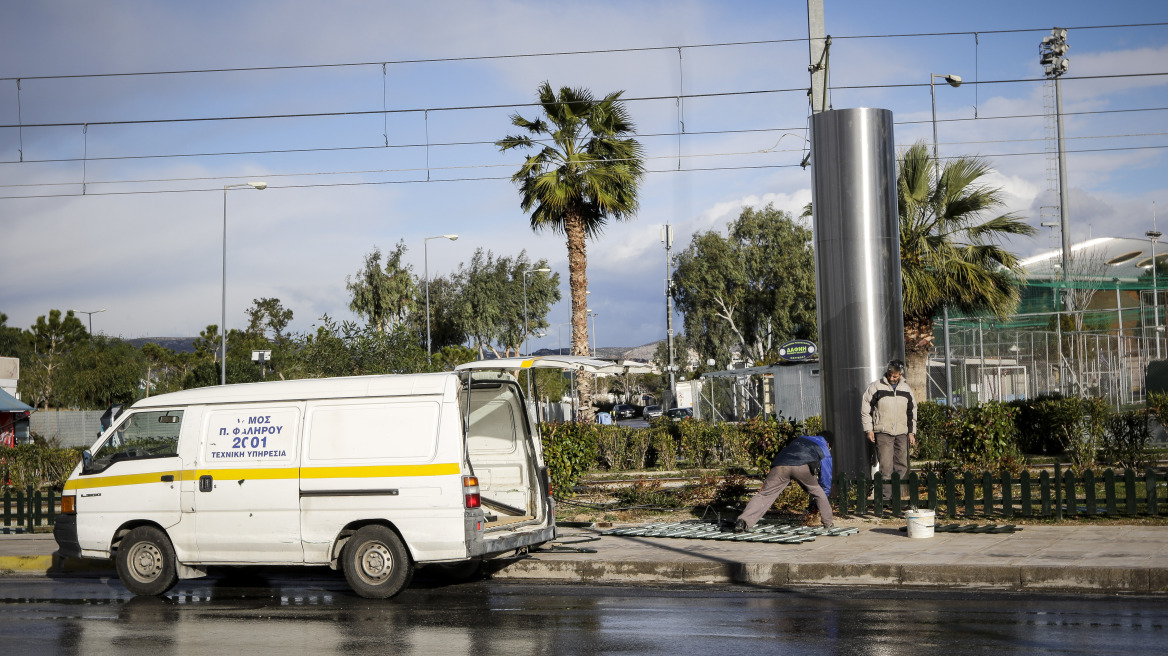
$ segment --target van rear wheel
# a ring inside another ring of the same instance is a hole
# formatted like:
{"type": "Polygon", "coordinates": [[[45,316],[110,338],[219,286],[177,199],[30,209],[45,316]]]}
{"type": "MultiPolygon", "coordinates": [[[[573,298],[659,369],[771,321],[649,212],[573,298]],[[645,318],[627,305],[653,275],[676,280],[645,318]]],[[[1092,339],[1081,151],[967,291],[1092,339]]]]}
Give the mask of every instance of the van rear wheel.
{"type": "Polygon", "coordinates": [[[407,586],[412,578],[414,568],[407,550],[397,534],[385,526],[371,525],[359,529],[346,544],[342,552],[342,567],[347,581],[355,593],[364,598],[384,599],[394,596],[407,586]]]}
{"type": "Polygon", "coordinates": [[[152,596],[160,595],[171,589],[178,580],[175,554],[170,541],[162,531],[152,526],[141,526],[128,532],[118,546],[116,557],[116,567],[120,580],[129,591],[137,595],[152,596]]]}

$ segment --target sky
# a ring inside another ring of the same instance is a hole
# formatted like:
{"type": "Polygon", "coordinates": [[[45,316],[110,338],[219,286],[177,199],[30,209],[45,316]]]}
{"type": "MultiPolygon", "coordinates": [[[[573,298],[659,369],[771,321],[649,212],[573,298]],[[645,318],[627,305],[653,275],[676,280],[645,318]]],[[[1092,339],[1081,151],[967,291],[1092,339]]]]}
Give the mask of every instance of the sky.
{"type": "MultiPolygon", "coordinates": [[[[774,206],[797,215],[811,199],[811,171],[800,166],[806,152],[809,82],[805,1],[481,1],[130,1],[0,0],[0,308],[11,326],[26,328],[51,309],[91,311],[93,332],[126,338],[191,336],[220,321],[225,200],[227,221],[227,326],[240,329],[254,298],[275,297],[295,313],[290,329],[310,332],[322,316],[352,320],[345,283],[375,247],[387,252],[402,240],[415,274],[450,275],[480,247],[501,255],[546,259],[561,276],[563,300],[551,309],[548,335],[530,340],[532,350],[568,345],[567,254],[562,235],[532,230],[510,177],[522,161],[521,152],[499,153],[493,142],[512,132],[509,115],[539,116],[532,104],[539,84],[588,88],[598,96],[622,90],[647,157],[639,211],[630,221],[609,224],[588,247],[589,302],[599,346],[636,346],[664,338],[666,254],[660,238],[662,224],[673,224],[675,255],[700,231],[722,231],[746,207],[774,206]],[[266,181],[266,190],[223,186],[266,181]],[[459,234],[455,242],[426,237],[459,234]]],[[[1101,236],[1139,237],[1152,226],[1154,207],[1168,211],[1168,24],[1168,4],[1159,0],[947,3],[825,0],[832,108],[877,107],[893,111],[897,148],[932,139],[929,74],[960,75],[965,83],[955,89],[937,80],[936,111],[940,155],[984,157],[994,168],[988,183],[1001,188],[1009,207],[1039,228],[1039,235],[1008,244],[1023,257],[1057,247],[1060,233],[1039,224],[1059,220],[1048,92],[1038,60],[1039,42],[1055,25],[1068,28],[1070,69],[1062,83],[1071,241],[1101,236]]]]}

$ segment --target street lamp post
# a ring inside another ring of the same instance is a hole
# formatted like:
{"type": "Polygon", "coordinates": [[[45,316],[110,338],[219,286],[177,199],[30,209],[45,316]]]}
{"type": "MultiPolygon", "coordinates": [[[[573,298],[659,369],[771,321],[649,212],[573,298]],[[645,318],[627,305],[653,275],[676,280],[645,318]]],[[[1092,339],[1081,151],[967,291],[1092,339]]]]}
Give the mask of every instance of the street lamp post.
{"type": "MultiPolygon", "coordinates": [[[[947,302],[942,305],[943,319],[943,341],[945,376],[945,398],[947,407],[952,407],[952,374],[950,344],[950,328],[947,302]]],[[[940,176],[940,165],[939,161],[935,93],[935,79],[941,77],[951,86],[955,88],[961,86],[962,78],[956,75],[940,75],[930,73],[930,86],[932,113],[933,145],[934,162],[939,182],[940,176]]]]}
{"type": "Polygon", "coordinates": [[[267,183],[262,181],[253,181],[244,183],[224,185],[223,190],[223,233],[222,256],[222,284],[221,307],[221,384],[226,386],[226,339],[227,335],[226,316],[226,278],[227,230],[227,190],[234,188],[250,187],[259,190],[267,189],[267,183]]]}
{"type": "Polygon", "coordinates": [[[526,288],[527,275],[538,272],[547,273],[552,269],[544,267],[542,268],[528,270],[523,272],[523,286],[524,308],[524,350],[530,355],[528,340],[528,312],[526,288]]]}
{"type": "Polygon", "coordinates": [[[1161,349],[1159,332],[1160,330],[1158,304],[1158,295],[1157,264],[1156,244],[1162,235],[1156,228],[1155,221],[1155,211],[1153,217],[1153,229],[1145,233],[1149,239],[1151,244],[1151,263],[1153,290],[1153,315],[1154,331],[1153,336],[1156,346],[1156,354],[1157,359],[1161,359],[1161,349]]]}
{"type": "Polygon", "coordinates": [[[89,323],[89,332],[92,336],[92,315],[98,313],[105,312],[107,309],[98,309],[100,310],[92,311],[70,310],[71,312],[87,314],[89,323]]]}
{"type": "Polygon", "coordinates": [[[557,355],[563,355],[562,342],[562,327],[566,325],[570,325],[572,323],[570,321],[557,324],[557,355]]]}
{"type": "Polygon", "coordinates": [[[447,239],[451,241],[455,241],[459,238],[457,234],[446,234],[437,236],[424,238],[424,264],[426,319],[426,343],[428,363],[431,361],[431,323],[429,301],[428,255],[428,241],[435,239],[447,239]]]}
{"type": "Polygon", "coordinates": [[[592,317],[592,335],[593,343],[592,347],[591,352],[592,357],[596,357],[596,318],[599,314],[595,312],[590,310],[586,313],[592,317]]]}

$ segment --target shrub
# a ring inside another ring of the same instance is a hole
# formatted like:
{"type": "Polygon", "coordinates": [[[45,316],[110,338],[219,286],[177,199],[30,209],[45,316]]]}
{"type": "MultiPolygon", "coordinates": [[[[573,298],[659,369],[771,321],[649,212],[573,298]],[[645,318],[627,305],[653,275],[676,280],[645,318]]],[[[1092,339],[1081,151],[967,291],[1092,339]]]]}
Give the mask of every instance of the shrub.
{"type": "Polygon", "coordinates": [[[803,426],[798,422],[787,418],[773,419],[755,417],[739,426],[750,459],[743,465],[754,474],[761,476],[766,474],[774,458],[790,441],[803,434],[803,426]]]}
{"type": "Polygon", "coordinates": [[[546,423],[541,425],[541,437],[544,460],[548,469],[554,494],[563,497],[570,496],[573,487],[585,473],[596,466],[597,446],[597,432],[594,425],[572,422],[546,423]]]}
{"type": "Polygon", "coordinates": [[[0,485],[10,485],[23,489],[30,485],[36,488],[49,487],[60,490],[75,466],[81,459],[82,448],[61,448],[47,444],[23,444],[13,447],[0,447],[0,485]]]}
{"type": "Polygon", "coordinates": [[[918,418],[915,437],[916,441],[911,454],[913,459],[934,460],[939,460],[944,457],[945,433],[950,416],[950,412],[946,406],[931,402],[923,402],[917,406],[918,418]]]}
{"type": "Polygon", "coordinates": [[[675,469],[677,465],[677,444],[670,426],[672,422],[667,419],[662,420],[656,420],[651,424],[649,440],[650,448],[647,458],[647,465],[669,470],[675,469]]]}
{"type": "Polygon", "coordinates": [[[685,419],[674,423],[678,431],[679,456],[691,467],[704,468],[715,462],[720,461],[718,450],[721,445],[720,425],[689,419],[685,419]]]}
{"type": "Polygon", "coordinates": [[[625,470],[640,469],[646,466],[646,459],[650,444],[650,435],[648,430],[609,425],[596,427],[598,464],[610,470],[625,470]]]}
{"type": "Polygon", "coordinates": [[[1147,465],[1149,458],[1150,429],[1148,423],[1148,411],[1134,411],[1115,413],[1107,419],[1105,436],[1101,452],[1106,462],[1112,463],[1118,466],[1138,471],[1147,465]]]}
{"type": "Polygon", "coordinates": [[[1023,462],[1017,441],[1017,428],[1014,421],[1015,409],[999,402],[989,402],[978,406],[956,410],[949,424],[949,444],[953,459],[959,467],[977,473],[1005,469],[1019,472],[1023,462]]]}

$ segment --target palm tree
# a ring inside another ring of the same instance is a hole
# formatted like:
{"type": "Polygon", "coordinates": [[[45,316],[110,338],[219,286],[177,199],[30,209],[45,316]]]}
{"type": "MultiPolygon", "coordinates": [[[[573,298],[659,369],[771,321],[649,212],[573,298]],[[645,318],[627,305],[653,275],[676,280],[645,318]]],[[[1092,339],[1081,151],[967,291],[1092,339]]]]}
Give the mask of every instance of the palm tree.
{"type": "MultiPolygon", "coordinates": [[[[587,90],[562,87],[557,96],[547,81],[538,88],[538,95],[545,117],[530,121],[517,114],[511,116],[512,125],[527,132],[518,136],[508,136],[495,143],[504,152],[516,148],[534,151],[512,177],[520,190],[522,210],[529,213],[533,231],[549,229],[566,237],[568,255],[573,355],[588,355],[587,310],[586,240],[599,235],[608,219],[630,220],[638,208],[638,186],[644,174],[642,147],[636,140],[626,136],[634,131],[634,126],[620,98],[623,92],[612,93],[597,102],[587,90]]],[[[581,404],[586,418],[591,419],[591,381],[583,376],[580,381],[581,404]]]]}
{"type": "Polygon", "coordinates": [[[945,304],[966,314],[987,313],[1003,318],[1013,311],[1020,297],[1015,277],[1020,273],[1019,258],[998,244],[1005,236],[1032,235],[1035,230],[1014,213],[995,214],[1004,204],[1002,189],[981,185],[980,180],[991,171],[989,164],[977,157],[961,157],[947,162],[936,177],[937,168],[924,143],[918,142],[899,156],[897,178],[904,316],[904,329],[908,382],[923,400],[926,392],[928,354],[933,342],[934,318],[945,304]]]}

